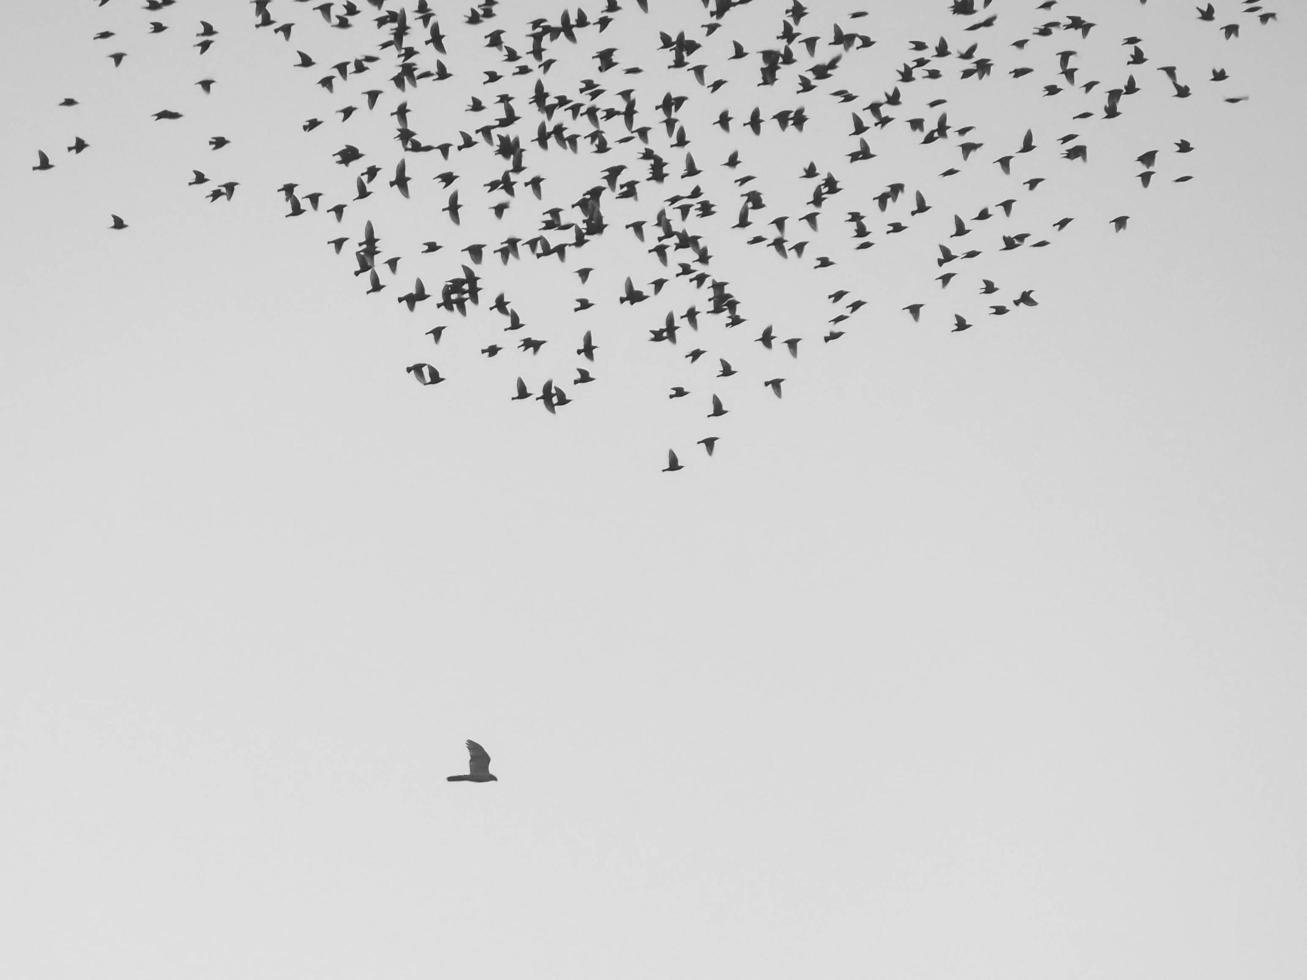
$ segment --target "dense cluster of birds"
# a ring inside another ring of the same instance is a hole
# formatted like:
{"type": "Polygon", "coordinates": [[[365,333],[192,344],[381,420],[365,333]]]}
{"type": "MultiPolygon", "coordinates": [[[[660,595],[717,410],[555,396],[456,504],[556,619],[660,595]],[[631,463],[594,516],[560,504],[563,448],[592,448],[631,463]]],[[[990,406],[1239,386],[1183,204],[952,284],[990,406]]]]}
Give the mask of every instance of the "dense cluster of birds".
{"type": "MultiPolygon", "coordinates": [[[[1131,111],[1141,92],[1184,100],[1204,92],[1234,104],[1226,69],[1158,64],[1148,39],[1104,37],[1092,20],[1060,0],[950,0],[950,35],[885,51],[874,27],[877,12],[781,0],[651,0],[608,0],[545,14],[545,5],[483,0],[461,12],[437,0],[252,0],[237,26],[189,22],[176,0],[145,0],[134,33],[102,29],[92,35],[116,70],[159,36],[187,38],[199,76],[207,53],[234,29],[260,32],[285,42],[288,71],[305,74],[333,106],[299,124],[311,149],[337,164],[320,189],[289,180],[276,189],[290,219],[315,215],[334,231],[326,243],[373,296],[389,289],[402,312],[440,311],[425,332],[438,352],[446,331],[465,318],[488,319],[502,331],[477,350],[488,359],[507,351],[527,367],[507,371],[505,396],[557,414],[597,379],[606,330],[626,332],[648,312],[647,340],[675,352],[683,373],[665,396],[703,399],[701,451],[711,457],[740,381],[730,345],[745,336],[786,365],[812,347],[834,344],[859,322],[874,265],[854,259],[922,224],[942,291],[960,276],[975,284],[984,312],[976,312],[953,292],[901,297],[904,322],[940,322],[954,331],[1040,306],[1032,284],[1001,288],[996,279],[964,272],[975,259],[1052,245],[1074,217],[1033,228],[1022,221],[1023,202],[1059,167],[1088,164],[1094,133],[1131,111]],[[828,314],[784,327],[766,323],[746,297],[749,282],[729,282],[713,255],[728,248],[748,249],[760,277],[787,275],[798,265],[840,279],[823,289],[828,314]],[[1047,135],[1030,128],[1011,141],[950,116],[952,94],[1003,75],[1062,109],[1069,132],[1047,135]],[[582,294],[542,337],[537,314],[495,281],[495,272],[528,261],[555,261],[582,294]],[[386,250],[368,199],[381,195],[421,208],[423,222],[439,220],[444,230],[413,254],[386,250]],[[911,180],[879,181],[868,165],[891,142],[951,157],[942,173],[917,162],[911,180]],[[986,169],[1008,182],[1010,194],[962,208],[938,205],[950,177],[986,169]],[[597,271],[622,248],[594,244],[607,236],[641,248],[654,275],[597,271]],[[372,146],[350,132],[353,116],[384,113],[393,121],[393,146],[372,146]],[[795,172],[774,172],[807,147],[804,132],[843,127],[795,172]],[[1085,49],[1110,44],[1114,75],[1086,78],[1085,49]],[[325,59],[310,42],[313,31],[347,39],[350,56],[325,59]],[[497,232],[494,241],[463,240],[466,211],[497,232]],[[465,104],[450,105],[445,84],[456,77],[480,91],[465,104]],[[621,27],[643,17],[636,29],[657,61],[651,65],[621,27]],[[531,370],[563,350],[566,378],[531,370]],[[400,277],[400,262],[441,267],[426,276],[400,277]],[[428,92],[439,122],[423,130],[419,118],[428,92]],[[724,158],[707,161],[700,146],[733,142],[724,158]],[[717,180],[738,196],[728,201],[703,189],[717,180]],[[587,321],[605,307],[622,322],[587,321]]],[[[1256,0],[1197,6],[1196,18],[1229,42],[1277,17],[1256,0]]],[[[1164,144],[1138,147],[1138,184],[1192,179],[1176,166],[1195,146],[1178,133],[1164,144]]],[[[186,180],[215,204],[232,200],[242,182],[208,176],[206,164],[186,180]]],[[[420,386],[435,387],[447,379],[431,354],[404,369],[420,386]]],[[[779,366],[752,380],[781,399],[786,381],[779,366]]],[[[1099,228],[1125,232],[1130,215],[1107,213],[1099,228]]],[[[160,124],[182,119],[183,111],[164,106],[151,113],[160,124]]],[[[221,83],[205,75],[192,83],[204,100],[221,83]]],[[[75,158],[93,148],[78,135],[65,152],[75,158]]],[[[34,171],[55,170],[50,152],[40,149],[34,171]]],[[[207,139],[208,153],[222,151],[232,140],[218,134],[207,139]]],[[[681,455],[670,449],[664,473],[684,469],[681,455]]],[[[125,232],[129,221],[113,213],[108,228],[125,232]]],[[[1191,19],[1194,8],[1166,0],[1191,19]]]]}

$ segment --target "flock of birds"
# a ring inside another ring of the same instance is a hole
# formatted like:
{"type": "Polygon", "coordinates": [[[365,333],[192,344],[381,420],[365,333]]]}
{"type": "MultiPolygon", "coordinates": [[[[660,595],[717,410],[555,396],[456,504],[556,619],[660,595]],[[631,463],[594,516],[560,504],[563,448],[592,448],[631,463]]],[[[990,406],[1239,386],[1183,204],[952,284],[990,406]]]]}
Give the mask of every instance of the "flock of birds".
{"type": "MultiPolygon", "coordinates": [[[[730,346],[744,336],[784,364],[837,341],[860,322],[874,265],[852,261],[874,246],[927,236],[940,294],[902,297],[905,320],[946,323],[954,332],[1040,305],[1033,284],[1009,288],[965,271],[975,259],[1052,246],[1074,217],[1031,228],[1021,217],[1025,200],[1062,167],[1088,164],[1095,133],[1134,109],[1144,91],[1184,100],[1206,91],[1231,104],[1226,69],[1208,66],[1200,74],[1158,61],[1144,37],[1109,38],[1062,0],[950,0],[952,34],[887,53],[875,33],[876,11],[807,8],[798,0],[651,0],[603,0],[543,17],[544,4],[520,4],[511,20],[501,0],[484,0],[459,13],[437,0],[253,0],[240,27],[282,39],[288,66],[320,87],[324,109],[299,124],[310,147],[337,165],[321,189],[288,180],[276,189],[290,220],[314,215],[334,232],[326,242],[373,297],[387,290],[409,314],[435,308],[441,321],[424,331],[438,352],[451,325],[469,317],[501,328],[478,352],[489,359],[507,351],[527,367],[509,371],[506,396],[556,414],[597,378],[606,330],[623,332],[648,315],[647,340],[677,354],[686,376],[666,392],[667,399],[702,398],[705,433],[696,443],[711,457],[739,382],[730,346]],[[1047,136],[1030,128],[1011,141],[950,116],[952,93],[1003,75],[1055,104],[1071,131],[1047,136]],[[749,283],[728,281],[713,253],[744,249],[759,277],[785,277],[798,265],[836,279],[824,292],[828,314],[779,329],[747,303],[749,283]],[[498,270],[529,261],[556,261],[581,294],[545,337],[528,326],[538,316],[493,281],[498,270]],[[443,229],[413,253],[384,250],[369,198],[408,203],[443,229]],[[959,173],[986,171],[1007,183],[1009,194],[962,209],[933,204],[959,173]],[[918,155],[911,180],[880,181],[874,161],[891,142],[918,155]],[[774,173],[808,131],[842,126],[797,173],[774,173]],[[392,147],[367,145],[353,117],[384,113],[393,121],[392,147]],[[639,247],[655,276],[597,271],[624,247],[639,247]],[[1112,46],[1113,75],[1086,78],[1084,50],[1102,41],[1112,46]],[[632,25],[660,61],[643,65],[637,45],[609,45],[632,19],[646,17],[651,27],[632,25]],[[307,49],[314,30],[348,40],[351,55],[336,60],[307,49]],[[978,315],[947,290],[959,276],[977,286],[986,312],[978,315]],[[538,354],[565,350],[569,377],[537,376],[538,354]],[[435,289],[399,273],[399,264],[440,263],[435,289]],[[458,241],[468,211],[499,240],[458,241]],[[456,77],[479,91],[464,105],[451,105],[445,85],[456,77]],[[708,162],[699,146],[734,141],[726,157],[708,162]],[[743,43],[761,22],[776,28],[761,45],[743,43]],[[424,130],[420,121],[427,94],[440,123],[424,130]],[[605,306],[622,322],[587,323],[605,306]],[[704,190],[715,181],[732,190],[733,200],[704,190]],[[937,174],[924,163],[945,157],[952,162],[937,174]]],[[[183,20],[177,0],[145,0],[133,33],[103,29],[92,35],[115,71],[128,67],[152,38],[185,36],[192,47],[201,100],[222,85],[205,74],[205,53],[225,42],[231,27],[183,20]]],[[[1228,42],[1277,17],[1256,0],[1197,6],[1196,18],[1228,42]]],[[[1196,148],[1178,133],[1164,145],[1138,147],[1139,186],[1192,179],[1172,165],[1196,148]]],[[[187,180],[213,203],[232,201],[241,181],[209,177],[206,164],[187,180]]],[[[425,358],[404,368],[418,384],[434,388],[447,378],[425,358]]],[[[781,399],[787,378],[773,368],[752,382],[781,399]]],[[[1108,213],[1101,228],[1125,231],[1130,215],[1108,213]]],[[[185,113],[166,106],[152,112],[159,124],[182,119],[185,113]]],[[[43,173],[60,167],[43,148],[32,170],[43,173]]],[[[94,148],[78,135],[65,150],[73,159],[94,148]]],[[[232,140],[213,135],[207,152],[220,153],[232,140]]],[[[663,472],[686,467],[673,447],[663,472]]],[[[109,229],[125,232],[129,221],[112,213],[109,229]]]]}

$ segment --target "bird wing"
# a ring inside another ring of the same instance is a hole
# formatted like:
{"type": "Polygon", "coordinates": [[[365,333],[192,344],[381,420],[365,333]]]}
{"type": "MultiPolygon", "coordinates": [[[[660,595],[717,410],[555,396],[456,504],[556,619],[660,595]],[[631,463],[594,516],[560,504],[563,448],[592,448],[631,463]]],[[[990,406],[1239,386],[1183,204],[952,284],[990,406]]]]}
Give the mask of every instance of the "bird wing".
{"type": "Polygon", "coordinates": [[[489,775],[490,756],[482,746],[474,741],[467,739],[466,744],[469,754],[469,770],[471,775],[489,775]]]}

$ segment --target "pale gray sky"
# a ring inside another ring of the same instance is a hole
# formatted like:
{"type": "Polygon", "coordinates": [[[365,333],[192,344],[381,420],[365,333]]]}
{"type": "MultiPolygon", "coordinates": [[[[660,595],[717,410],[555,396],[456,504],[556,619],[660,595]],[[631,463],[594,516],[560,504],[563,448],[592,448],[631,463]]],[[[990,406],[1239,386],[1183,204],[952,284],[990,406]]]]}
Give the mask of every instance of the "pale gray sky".
{"type": "MultiPolygon", "coordinates": [[[[327,96],[291,64],[299,47],[325,65],[371,31],[328,31],[310,7],[274,0],[297,24],[292,42],[251,30],[249,5],[199,0],[150,15],[137,4],[13,0],[0,50],[6,233],[0,241],[0,434],[8,463],[0,513],[0,786],[0,975],[18,978],[567,978],[867,977],[1300,978],[1307,967],[1307,782],[1303,772],[1307,550],[1302,327],[1304,27],[1294,13],[1227,43],[1186,4],[1086,3],[1103,35],[1049,40],[1043,52],[1078,48],[1085,74],[1120,80],[1128,32],[1146,39],[1137,109],[1115,123],[1067,121],[1064,105],[1008,80],[933,83],[986,146],[953,185],[933,175],[958,160],[955,142],[922,150],[892,127],[876,162],[846,164],[848,106],[753,85],[751,62],[719,94],[736,114],[806,104],[816,120],[802,136],[694,130],[694,153],[721,213],[709,244],[751,321],[730,334],[711,323],[675,350],[644,340],[672,302],[616,307],[621,275],[658,268],[620,228],[569,262],[485,263],[547,348],[484,360],[475,349],[503,337],[498,318],[408,314],[393,299],[419,275],[434,289],[446,266],[419,264],[412,242],[492,240],[473,191],[460,238],[440,214],[431,153],[407,206],[378,180],[368,215],[404,259],[394,285],[372,298],[325,243],[338,226],[323,215],[286,221],[277,185],[290,179],[348,201],[354,180],[328,153],[351,141],[388,169],[398,156],[381,110],[304,135],[299,122],[359,99],[354,88],[327,96]],[[924,188],[936,210],[907,234],[855,256],[837,219],[821,225],[838,267],[820,273],[737,244],[731,186],[714,167],[736,145],[779,213],[802,214],[798,170],[820,156],[850,189],[829,205],[833,220],[896,179],[924,188]],[[1007,225],[1042,233],[1062,213],[1078,218],[1051,248],[980,258],[941,293],[933,259],[956,211],[999,200],[1011,185],[989,162],[1030,126],[1045,140],[1029,171],[1049,176],[1007,225]],[[594,384],[557,416],[508,401],[515,375],[566,377],[587,326],[601,346],[594,384]],[[844,286],[869,300],[837,345],[821,345],[826,291],[844,286]],[[1038,309],[986,318],[979,277],[1038,295],[1038,309]],[[499,783],[450,785],[469,737],[487,746],[499,783]],[[1140,189],[1131,157],[1185,136],[1199,148],[1183,160],[1163,153],[1153,188],[1140,189]],[[679,358],[692,343],[731,355],[742,376],[718,383],[679,358]],[[233,201],[210,205],[187,182],[192,168],[242,183],[233,201]],[[797,361],[751,343],[762,322],[807,338],[797,361]],[[1087,166],[1055,159],[1056,137],[1078,130],[1091,151],[1087,166]],[[448,381],[422,389],[401,370],[419,359],[438,364],[448,381]],[[1218,63],[1247,102],[1226,106],[1204,77],[1218,63]],[[1193,99],[1170,99],[1157,64],[1195,83],[1193,99]],[[203,16],[222,34],[202,60],[189,46],[203,16]],[[716,430],[703,417],[713,390],[733,408],[716,430]],[[599,269],[585,291],[566,272],[583,260],[599,269]],[[681,451],[685,472],[659,474],[669,444],[681,451]],[[760,386],[773,370],[788,378],[780,403],[760,386]],[[898,308],[916,298],[930,304],[917,327],[898,308]],[[722,440],[711,461],[693,443],[712,429],[722,440]],[[438,349],[421,332],[450,322],[438,349]],[[978,325],[951,335],[955,309],[978,325]],[[57,167],[31,173],[41,147],[57,167]]],[[[703,95],[691,79],[657,71],[656,30],[705,22],[697,2],[655,3],[569,51],[548,77],[703,95]],[[645,76],[597,75],[589,54],[604,44],[639,53],[645,76]]],[[[906,38],[980,40],[1001,61],[1035,5],[1000,0],[998,28],[964,35],[944,5],[865,0],[874,53],[834,79],[870,98],[891,87],[906,38]]],[[[409,93],[431,143],[466,100],[476,76],[409,93]]],[[[754,0],[718,34],[755,50],[778,31],[783,2],[754,0]]],[[[606,161],[551,155],[551,191],[570,202],[606,161]]],[[[450,67],[478,66],[491,52],[454,46],[470,34],[449,9],[450,67]]],[[[472,187],[500,172],[452,158],[472,187]]],[[[362,203],[338,227],[358,237],[362,203]]],[[[504,2],[514,24],[537,8],[504,2]]],[[[800,32],[830,30],[814,12],[800,32]]]]}

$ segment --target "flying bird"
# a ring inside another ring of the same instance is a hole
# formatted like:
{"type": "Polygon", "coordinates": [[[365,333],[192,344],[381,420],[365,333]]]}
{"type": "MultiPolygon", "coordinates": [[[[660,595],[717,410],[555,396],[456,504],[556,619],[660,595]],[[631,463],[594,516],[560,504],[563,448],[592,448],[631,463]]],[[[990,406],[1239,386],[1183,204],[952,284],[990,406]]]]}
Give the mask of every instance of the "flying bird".
{"type": "Polygon", "coordinates": [[[497,781],[497,777],[489,772],[490,757],[484,748],[475,741],[467,740],[465,744],[469,753],[469,772],[465,774],[452,775],[447,777],[447,781],[461,781],[482,782],[497,781]]]}

